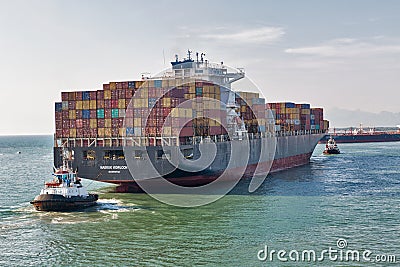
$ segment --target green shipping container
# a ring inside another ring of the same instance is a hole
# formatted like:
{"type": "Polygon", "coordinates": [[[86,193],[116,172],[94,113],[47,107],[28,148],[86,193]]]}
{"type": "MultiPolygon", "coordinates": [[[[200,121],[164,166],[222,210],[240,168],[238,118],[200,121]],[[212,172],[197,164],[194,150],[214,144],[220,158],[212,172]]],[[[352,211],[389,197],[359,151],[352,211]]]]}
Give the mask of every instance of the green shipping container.
{"type": "Polygon", "coordinates": [[[103,118],[101,119],[105,118],[105,114],[104,109],[97,109],[97,118],[103,118]]]}
{"type": "Polygon", "coordinates": [[[111,116],[112,114],[112,118],[118,118],[119,116],[119,110],[117,109],[112,109],[111,116]]]}

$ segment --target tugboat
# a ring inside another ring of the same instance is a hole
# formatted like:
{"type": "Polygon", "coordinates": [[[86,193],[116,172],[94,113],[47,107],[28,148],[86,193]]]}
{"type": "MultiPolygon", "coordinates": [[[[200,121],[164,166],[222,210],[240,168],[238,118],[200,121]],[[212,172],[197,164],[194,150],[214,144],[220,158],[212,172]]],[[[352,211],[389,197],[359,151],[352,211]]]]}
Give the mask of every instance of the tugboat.
{"type": "Polygon", "coordinates": [[[39,211],[68,211],[81,209],[95,205],[98,198],[98,194],[89,194],[86,189],[82,185],[80,180],[77,176],[77,172],[74,172],[68,165],[68,161],[64,159],[63,167],[55,170],[53,174],[54,178],[51,182],[46,182],[45,187],[41,190],[40,195],[36,196],[30,203],[34,205],[35,209],[39,211]]]}
{"type": "Polygon", "coordinates": [[[331,138],[327,141],[326,147],[323,153],[324,154],[340,154],[340,151],[337,145],[335,139],[334,141],[333,137],[329,137],[331,138]]]}

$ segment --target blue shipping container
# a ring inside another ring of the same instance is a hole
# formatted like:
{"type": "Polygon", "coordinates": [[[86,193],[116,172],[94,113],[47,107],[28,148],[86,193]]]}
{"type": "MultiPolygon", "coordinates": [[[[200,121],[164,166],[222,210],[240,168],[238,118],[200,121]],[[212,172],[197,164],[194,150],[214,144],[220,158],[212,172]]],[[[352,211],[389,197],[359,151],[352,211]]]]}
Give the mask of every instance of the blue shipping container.
{"type": "Polygon", "coordinates": [[[134,128],[132,127],[127,127],[126,130],[126,136],[133,136],[134,134],[134,128]]]}
{"type": "Polygon", "coordinates": [[[133,81],[129,81],[128,84],[128,88],[135,88],[135,82],[133,81]]]}
{"type": "Polygon", "coordinates": [[[160,80],[154,80],[154,86],[157,88],[161,88],[162,86],[162,81],[160,80]]]}
{"type": "Polygon", "coordinates": [[[60,102],[56,102],[55,105],[55,111],[57,112],[61,112],[62,110],[62,103],[60,102]]]}
{"type": "Polygon", "coordinates": [[[104,109],[98,109],[97,112],[97,118],[104,118],[105,116],[105,114],[104,109]]]}
{"type": "Polygon", "coordinates": [[[286,102],[285,105],[286,108],[295,108],[295,106],[296,108],[295,103],[290,102],[286,102]]]}
{"type": "Polygon", "coordinates": [[[82,118],[85,119],[89,119],[90,117],[90,110],[82,110],[82,118]]]}
{"type": "Polygon", "coordinates": [[[84,91],[83,93],[82,91],[82,100],[90,100],[90,95],[88,91],[84,91]]]}
{"type": "Polygon", "coordinates": [[[252,101],[253,106],[255,104],[265,104],[265,99],[263,98],[253,98],[252,101]]]}

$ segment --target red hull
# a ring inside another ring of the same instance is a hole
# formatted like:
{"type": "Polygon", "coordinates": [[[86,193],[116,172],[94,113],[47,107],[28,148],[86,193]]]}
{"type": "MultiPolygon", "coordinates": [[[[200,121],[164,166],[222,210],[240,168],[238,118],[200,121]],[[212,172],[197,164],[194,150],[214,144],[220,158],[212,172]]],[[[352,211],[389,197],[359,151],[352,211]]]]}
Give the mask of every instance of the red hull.
{"type": "MultiPolygon", "coordinates": [[[[295,167],[303,165],[308,164],[312,153],[303,154],[277,159],[273,161],[270,171],[270,173],[286,170],[295,167]]],[[[191,187],[205,185],[215,180],[220,176],[217,174],[215,175],[203,175],[193,176],[174,178],[168,178],[168,181],[178,185],[191,187]]],[[[135,181],[119,180],[102,180],[102,182],[105,182],[117,184],[116,192],[121,193],[137,193],[144,191],[139,187],[135,181]]],[[[270,162],[248,165],[244,174],[242,178],[250,177],[253,175],[258,165],[261,170],[264,168],[268,169],[270,162]]],[[[229,171],[233,173],[238,170],[233,169],[229,171]]],[[[156,179],[150,179],[154,182],[156,182],[156,179]]]]}

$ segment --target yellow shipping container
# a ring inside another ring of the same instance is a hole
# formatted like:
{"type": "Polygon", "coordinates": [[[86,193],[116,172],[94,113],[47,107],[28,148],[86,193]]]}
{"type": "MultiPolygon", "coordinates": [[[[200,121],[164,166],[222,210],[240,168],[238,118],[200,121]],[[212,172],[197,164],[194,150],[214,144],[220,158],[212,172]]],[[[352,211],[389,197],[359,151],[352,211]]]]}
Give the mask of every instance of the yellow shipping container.
{"type": "Polygon", "coordinates": [[[163,97],[162,99],[162,103],[163,107],[170,107],[171,105],[171,99],[168,97],[163,97]]]}
{"type": "Polygon", "coordinates": [[[141,125],[141,120],[142,122],[141,118],[134,118],[134,122],[133,123],[134,127],[140,127],[141,125]]]}
{"type": "Polygon", "coordinates": [[[171,127],[163,127],[163,135],[166,136],[171,136],[171,127]]]}
{"type": "Polygon", "coordinates": [[[82,101],[82,109],[90,109],[90,101],[89,100],[86,100],[82,101]]]}
{"type": "Polygon", "coordinates": [[[126,136],[126,128],[122,128],[124,127],[120,128],[119,129],[119,136],[126,136]]]}
{"type": "Polygon", "coordinates": [[[69,137],[74,138],[76,137],[76,129],[70,129],[69,136],[69,137]]]}
{"type": "Polygon", "coordinates": [[[125,109],[125,99],[119,99],[118,102],[118,108],[121,109],[125,109]]]}
{"type": "Polygon", "coordinates": [[[302,109],[301,112],[301,114],[305,115],[309,115],[310,113],[310,109],[302,109]]]}
{"type": "Polygon", "coordinates": [[[90,119],[90,128],[94,129],[97,128],[97,119],[90,119]]]}
{"type": "Polygon", "coordinates": [[[105,129],[103,128],[98,128],[98,132],[97,130],[98,134],[98,137],[105,137],[105,129]]]}
{"type": "Polygon", "coordinates": [[[107,128],[111,128],[112,126],[112,120],[110,119],[105,119],[105,127],[107,128]]]}
{"type": "Polygon", "coordinates": [[[143,85],[144,81],[135,81],[135,89],[137,89],[141,87],[143,85]]]}
{"type": "Polygon", "coordinates": [[[69,110],[69,119],[71,120],[76,119],[76,110],[69,110]]]}
{"type": "Polygon", "coordinates": [[[110,128],[105,128],[104,131],[104,136],[107,137],[112,137],[112,129],[110,128]]]}
{"type": "Polygon", "coordinates": [[[191,94],[195,94],[195,85],[191,85],[189,88],[189,93],[191,94]]]}
{"type": "Polygon", "coordinates": [[[90,100],[90,109],[96,109],[97,107],[96,100],[90,100]]]}
{"type": "Polygon", "coordinates": [[[169,81],[167,79],[163,79],[165,80],[162,80],[162,86],[163,88],[167,88],[169,85],[169,81]]]}
{"type": "Polygon", "coordinates": [[[83,101],[79,100],[77,101],[76,102],[76,109],[78,110],[82,110],[82,102],[83,101]]]}
{"type": "Polygon", "coordinates": [[[181,112],[181,110],[180,112],[181,108],[173,108],[171,111],[170,116],[173,117],[179,117],[181,112]]]}
{"type": "Polygon", "coordinates": [[[110,82],[110,87],[109,85],[110,89],[111,90],[115,90],[116,88],[116,82],[110,82]]]}
{"type": "Polygon", "coordinates": [[[109,90],[104,90],[104,99],[111,99],[111,91],[109,90]]]}

